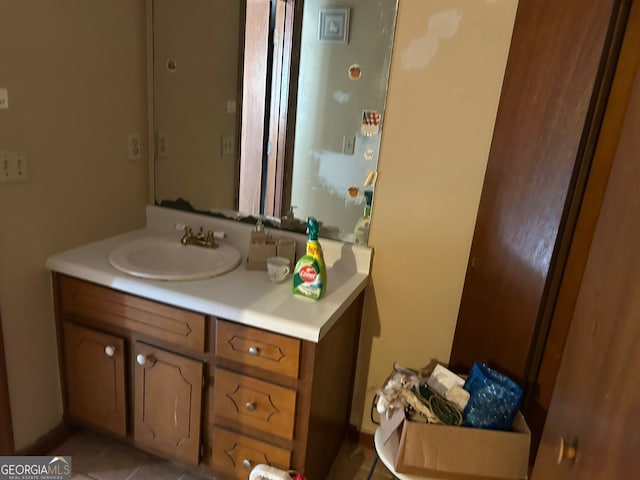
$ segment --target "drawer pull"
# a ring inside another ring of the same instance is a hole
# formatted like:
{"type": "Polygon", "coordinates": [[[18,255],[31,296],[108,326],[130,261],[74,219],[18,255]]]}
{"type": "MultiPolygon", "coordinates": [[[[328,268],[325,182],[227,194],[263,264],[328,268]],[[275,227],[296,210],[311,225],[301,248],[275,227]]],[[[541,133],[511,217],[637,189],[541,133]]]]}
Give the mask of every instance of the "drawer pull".
{"type": "Polygon", "coordinates": [[[149,355],[139,354],[136,357],[136,361],[139,365],[143,366],[147,364],[148,363],[152,363],[155,361],[155,357],[153,355],[149,355]]]}
{"type": "Polygon", "coordinates": [[[256,405],[255,402],[247,402],[245,405],[246,410],[250,411],[254,411],[256,409],[256,405]]]}
{"type": "Polygon", "coordinates": [[[254,356],[258,356],[260,353],[260,349],[254,346],[250,346],[248,350],[250,355],[254,356]]]}
{"type": "Polygon", "coordinates": [[[115,353],[116,349],[116,347],[112,346],[105,346],[105,350],[104,348],[105,354],[109,357],[113,357],[115,353]]]}
{"type": "Polygon", "coordinates": [[[251,461],[247,459],[243,459],[242,463],[243,467],[248,468],[250,468],[252,466],[251,461]]]}

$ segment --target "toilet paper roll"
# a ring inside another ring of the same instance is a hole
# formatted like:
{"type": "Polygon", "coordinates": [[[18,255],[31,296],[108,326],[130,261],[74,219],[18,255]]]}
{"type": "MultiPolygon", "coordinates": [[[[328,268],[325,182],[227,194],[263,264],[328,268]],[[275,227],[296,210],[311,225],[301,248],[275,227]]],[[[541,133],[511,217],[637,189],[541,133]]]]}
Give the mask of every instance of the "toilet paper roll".
{"type": "Polygon", "coordinates": [[[250,474],[249,480],[291,480],[291,476],[287,472],[268,465],[260,464],[253,468],[250,474]]]}

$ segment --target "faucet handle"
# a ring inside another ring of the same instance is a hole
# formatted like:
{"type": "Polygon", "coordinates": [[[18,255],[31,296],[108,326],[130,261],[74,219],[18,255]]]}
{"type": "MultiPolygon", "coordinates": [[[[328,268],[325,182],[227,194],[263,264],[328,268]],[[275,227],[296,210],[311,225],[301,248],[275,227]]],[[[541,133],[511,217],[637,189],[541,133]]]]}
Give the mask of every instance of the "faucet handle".
{"type": "MultiPolygon", "coordinates": [[[[184,233],[179,242],[186,246],[189,240],[192,236],[192,228],[189,226],[184,226],[184,233]]],[[[177,224],[176,227],[177,229],[177,224]]]]}

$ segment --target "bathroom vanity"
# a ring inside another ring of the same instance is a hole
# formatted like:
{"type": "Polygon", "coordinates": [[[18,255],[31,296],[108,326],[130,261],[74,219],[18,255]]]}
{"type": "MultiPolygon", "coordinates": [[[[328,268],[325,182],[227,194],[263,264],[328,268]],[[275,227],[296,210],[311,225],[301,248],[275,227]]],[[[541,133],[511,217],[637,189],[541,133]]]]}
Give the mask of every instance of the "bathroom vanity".
{"type": "MultiPolygon", "coordinates": [[[[371,250],[367,248],[322,241],[327,257],[329,285],[326,297],[318,301],[292,295],[290,282],[270,283],[265,272],[249,270],[242,265],[224,275],[204,280],[173,282],[140,279],[118,271],[108,261],[109,253],[120,245],[172,226],[175,220],[149,222],[159,212],[152,210],[145,228],[54,255],[47,260],[47,267],[52,271],[63,384],[65,417],[68,421],[125,439],[138,447],[224,478],[246,479],[254,465],[262,463],[303,472],[310,478],[325,478],[348,428],[359,336],[363,291],[367,284],[371,250]]],[[[245,225],[222,225],[235,230],[227,236],[240,247],[249,234],[245,225]]]]}

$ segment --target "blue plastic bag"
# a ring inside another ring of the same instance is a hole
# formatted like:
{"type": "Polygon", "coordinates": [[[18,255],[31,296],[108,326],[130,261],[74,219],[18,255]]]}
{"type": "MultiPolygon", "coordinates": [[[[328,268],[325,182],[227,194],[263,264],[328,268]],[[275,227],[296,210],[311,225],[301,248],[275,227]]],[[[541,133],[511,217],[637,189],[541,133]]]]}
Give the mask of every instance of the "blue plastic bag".
{"type": "Polygon", "coordinates": [[[519,409],[522,393],[522,389],[514,382],[506,376],[490,368],[482,363],[475,362],[463,387],[470,394],[470,398],[463,412],[463,425],[471,427],[507,431],[511,430],[513,421],[519,409]]]}

